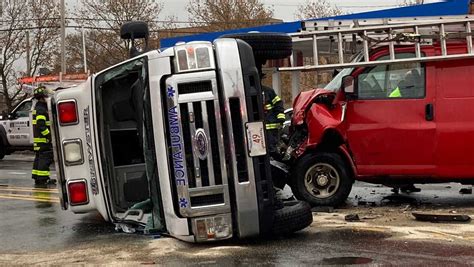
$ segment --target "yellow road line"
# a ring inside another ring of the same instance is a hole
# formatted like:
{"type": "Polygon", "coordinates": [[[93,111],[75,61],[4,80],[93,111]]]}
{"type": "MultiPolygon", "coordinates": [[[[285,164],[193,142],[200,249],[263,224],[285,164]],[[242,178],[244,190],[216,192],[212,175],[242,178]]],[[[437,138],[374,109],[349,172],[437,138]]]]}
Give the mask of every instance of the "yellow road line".
{"type": "Polygon", "coordinates": [[[55,197],[50,197],[32,196],[23,195],[5,194],[0,194],[0,198],[12,199],[25,200],[35,201],[42,202],[50,202],[59,203],[59,198],[55,197]]]}
{"type": "Polygon", "coordinates": [[[20,200],[24,200],[38,202],[56,203],[59,203],[59,200],[54,200],[38,199],[22,198],[18,197],[14,197],[0,196],[0,199],[9,199],[20,200]]]}
{"type": "Polygon", "coordinates": [[[48,193],[56,194],[60,192],[58,190],[54,191],[39,190],[23,189],[5,188],[0,187],[0,191],[5,191],[22,192],[40,193],[48,193]]]}
{"type": "Polygon", "coordinates": [[[48,189],[50,188],[39,188],[33,187],[35,188],[29,187],[19,187],[6,185],[0,184],[0,189],[7,189],[5,188],[14,189],[20,189],[36,191],[52,191],[56,192],[59,190],[55,188],[48,189]]]}

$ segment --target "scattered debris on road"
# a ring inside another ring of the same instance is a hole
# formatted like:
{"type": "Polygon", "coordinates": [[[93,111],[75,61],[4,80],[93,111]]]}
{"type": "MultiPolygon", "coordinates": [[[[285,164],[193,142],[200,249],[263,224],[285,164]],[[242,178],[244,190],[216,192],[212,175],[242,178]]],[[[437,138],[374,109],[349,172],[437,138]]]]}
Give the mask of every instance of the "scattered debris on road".
{"type": "Polygon", "coordinates": [[[412,214],[415,218],[415,219],[419,221],[438,222],[469,222],[471,221],[471,217],[467,215],[451,214],[441,214],[425,213],[413,212],[412,214]]]}
{"type": "Polygon", "coordinates": [[[367,201],[359,200],[357,204],[359,205],[357,206],[367,206],[376,207],[376,202],[374,201],[367,201]]]}
{"type": "Polygon", "coordinates": [[[357,215],[359,214],[349,214],[345,216],[345,221],[350,222],[359,222],[360,220],[359,216],[357,215]]]}

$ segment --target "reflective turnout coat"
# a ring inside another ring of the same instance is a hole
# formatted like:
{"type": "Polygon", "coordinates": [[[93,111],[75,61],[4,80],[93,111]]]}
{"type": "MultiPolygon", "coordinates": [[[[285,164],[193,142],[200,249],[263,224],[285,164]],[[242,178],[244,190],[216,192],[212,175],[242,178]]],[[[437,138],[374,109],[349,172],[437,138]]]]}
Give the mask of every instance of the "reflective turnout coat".
{"type": "Polygon", "coordinates": [[[283,103],[281,99],[275,92],[271,87],[262,86],[264,97],[264,103],[265,117],[266,129],[268,130],[281,129],[282,125],[285,120],[285,117],[283,103]]]}
{"type": "Polygon", "coordinates": [[[33,127],[34,143],[34,151],[37,152],[48,151],[52,149],[51,142],[50,123],[48,113],[47,104],[43,102],[38,101],[35,106],[34,110],[32,111],[33,119],[32,123],[33,127]]]}

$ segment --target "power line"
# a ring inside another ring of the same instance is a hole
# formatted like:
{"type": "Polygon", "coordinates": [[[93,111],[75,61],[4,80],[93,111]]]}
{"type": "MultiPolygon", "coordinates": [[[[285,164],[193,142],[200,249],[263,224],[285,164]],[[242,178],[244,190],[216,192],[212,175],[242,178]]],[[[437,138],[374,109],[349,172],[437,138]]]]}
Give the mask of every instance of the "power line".
{"type": "MultiPolygon", "coordinates": [[[[177,24],[249,24],[261,22],[267,22],[271,21],[270,17],[269,19],[242,20],[236,21],[194,21],[188,20],[190,21],[178,20],[145,20],[145,22],[158,23],[164,23],[168,24],[172,23],[177,24]]],[[[66,20],[81,21],[114,22],[125,22],[125,20],[117,19],[113,19],[91,18],[67,17],[66,16],[66,20]]],[[[30,19],[14,20],[20,22],[41,21],[60,20],[60,18],[38,18],[30,19]]],[[[7,23],[11,22],[11,20],[0,20],[0,23],[7,23]]]]}
{"type": "MultiPolygon", "coordinates": [[[[175,29],[168,29],[150,30],[150,32],[163,33],[168,33],[187,34],[191,34],[205,33],[209,32],[204,30],[200,31],[185,31],[179,30],[179,28],[175,29]]],[[[57,26],[53,26],[31,27],[21,27],[6,29],[0,29],[0,32],[17,31],[23,31],[39,29],[60,29],[60,25],[55,25],[57,26]]],[[[66,26],[66,28],[73,29],[84,29],[93,30],[112,31],[117,32],[121,30],[119,28],[101,27],[86,26],[74,25],[68,25],[70,26],[66,26]]]]}

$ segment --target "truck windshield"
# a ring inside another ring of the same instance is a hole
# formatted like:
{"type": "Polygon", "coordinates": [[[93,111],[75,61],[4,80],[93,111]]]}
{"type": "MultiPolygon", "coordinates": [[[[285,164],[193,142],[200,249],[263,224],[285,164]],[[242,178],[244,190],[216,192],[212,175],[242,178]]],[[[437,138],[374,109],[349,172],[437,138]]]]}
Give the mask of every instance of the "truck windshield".
{"type": "MultiPolygon", "coordinates": [[[[327,84],[324,88],[324,89],[332,91],[336,91],[340,89],[341,88],[342,78],[348,75],[350,75],[355,68],[345,68],[340,72],[332,79],[330,83],[327,84]]],[[[361,60],[362,58],[362,54],[358,54],[351,62],[357,62],[361,60]]]]}

